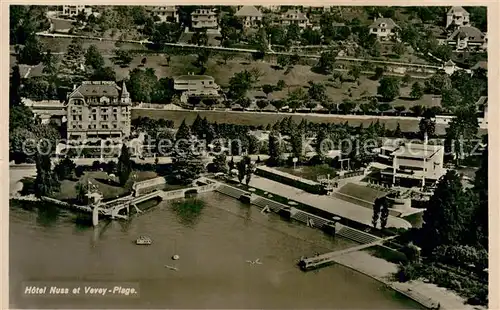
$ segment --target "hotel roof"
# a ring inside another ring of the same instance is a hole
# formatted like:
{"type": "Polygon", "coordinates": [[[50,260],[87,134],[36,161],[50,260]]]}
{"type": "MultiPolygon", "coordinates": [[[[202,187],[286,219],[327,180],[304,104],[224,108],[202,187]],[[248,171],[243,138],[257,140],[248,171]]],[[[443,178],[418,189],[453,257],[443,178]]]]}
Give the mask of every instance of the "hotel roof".
{"type": "Polygon", "coordinates": [[[392,153],[391,155],[399,157],[419,158],[423,159],[423,158],[427,159],[430,158],[440,150],[444,149],[444,146],[441,145],[421,144],[410,143],[402,146],[392,153]]]}
{"type": "Polygon", "coordinates": [[[174,78],[175,81],[180,80],[212,80],[213,82],[214,78],[212,76],[204,75],[182,75],[174,78]]]}
{"type": "Polygon", "coordinates": [[[121,89],[117,86],[115,82],[101,81],[85,81],[71,93],[70,97],[75,97],[72,95],[77,95],[79,94],[85,97],[100,97],[104,96],[109,97],[117,97],[120,95],[119,92],[121,89]]]}

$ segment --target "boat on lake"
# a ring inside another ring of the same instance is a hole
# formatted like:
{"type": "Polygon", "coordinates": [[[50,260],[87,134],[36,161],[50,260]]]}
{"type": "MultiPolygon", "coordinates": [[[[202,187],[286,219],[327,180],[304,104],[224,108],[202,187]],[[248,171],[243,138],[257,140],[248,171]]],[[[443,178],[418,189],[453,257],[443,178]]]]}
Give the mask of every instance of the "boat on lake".
{"type": "Polygon", "coordinates": [[[309,257],[310,258],[303,257],[299,260],[298,265],[302,271],[308,271],[321,268],[324,267],[334,264],[333,260],[328,256],[326,255],[315,255],[317,256],[309,257]]]}
{"type": "Polygon", "coordinates": [[[152,243],[152,242],[151,238],[150,238],[146,236],[140,236],[140,237],[136,239],[136,244],[139,245],[151,245],[152,243]]]}

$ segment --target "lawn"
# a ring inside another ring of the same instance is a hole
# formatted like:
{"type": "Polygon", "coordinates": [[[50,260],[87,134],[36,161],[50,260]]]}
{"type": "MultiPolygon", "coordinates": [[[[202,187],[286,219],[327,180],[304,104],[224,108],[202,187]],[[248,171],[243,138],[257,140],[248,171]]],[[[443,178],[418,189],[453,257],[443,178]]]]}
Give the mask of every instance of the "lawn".
{"type": "Polygon", "coordinates": [[[376,198],[378,198],[386,195],[387,193],[379,190],[362,185],[357,184],[353,183],[347,183],[338,190],[338,194],[339,193],[360,199],[365,201],[374,202],[376,198]]]}
{"type": "Polygon", "coordinates": [[[323,176],[327,176],[329,173],[332,179],[336,174],[337,170],[333,168],[326,164],[322,165],[312,166],[299,166],[295,169],[292,167],[277,167],[276,169],[296,176],[311,180],[316,182],[318,181],[318,177],[323,176]]]}
{"type": "MultiPolygon", "coordinates": [[[[166,119],[174,121],[174,126],[178,127],[184,119],[189,125],[193,122],[198,114],[202,117],[206,117],[209,122],[238,124],[252,126],[266,126],[277,122],[291,115],[280,113],[260,113],[238,112],[206,111],[202,110],[196,111],[189,110],[181,111],[163,110],[141,109],[132,109],[132,120],[141,117],[148,117],[154,119],[166,119]]],[[[399,122],[402,131],[407,132],[414,132],[418,131],[419,119],[394,119],[378,118],[375,116],[368,118],[344,118],[343,116],[314,114],[309,115],[305,114],[292,114],[292,120],[297,123],[300,123],[302,119],[316,123],[344,123],[347,121],[352,126],[357,126],[362,124],[366,127],[378,120],[389,129],[395,130],[399,122]]],[[[436,133],[441,135],[445,133],[446,124],[436,124],[436,133]]]]}
{"type": "MultiPolygon", "coordinates": [[[[307,87],[307,83],[311,81],[327,85],[327,95],[335,101],[339,102],[345,99],[356,99],[363,96],[371,96],[376,95],[379,83],[370,79],[366,76],[360,76],[359,83],[345,82],[338,89],[329,82],[330,75],[319,74],[312,71],[309,65],[296,65],[285,74],[285,70],[279,69],[275,64],[261,61],[253,61],[240,54],[235,54],[235,58],[228,60],[226,64],[219,55],[212,55],[206,65],[206,70],[205,74],[213,76],[218,84],[222,86],[227,86],[231,77],[236,73],[245,70],[258,70],[262,74],[255,86],[257,87],[267,84],[276,85],[279,80],[284,80],[288,87],[281,91],[272,93],[273,98],[280,99],[286,97],[289,90],[299,87],[307,87]]],[[[115,68],[117,80],[127,79],[130,70],[141,66],[141,61],[145,56],[148,62],[142,67],[154,69],[158,77],[170,77],[192,73],[198,74],[201,70],[192,63],[197,59],[197,55],[171,55],[171,63],[167,66],[164,55],[136,55],[129,66],[123,68],[113,63],[111,58],[118,47],[115,42],[92,40],[83,40],[83,48],[87,49],[90,45],[96,45],[105,58],[106,65],[115,68]]],[[[71,39],[41,37],[41,42],[53,52],[65,52],[71,43],[71,39]]],[[[428,106],[439,105],[440,102],[433,100],[431,96],[425,96],[421,99],[416,101],[398,99],[393,103],[394,107],[398,105],[411,106],[417,104],[428,106]]],[[[144,45],[131,43],[121,43],[118,48],[129,50],[147,50],[144,45]]],[[[401,97],[408,97],[411,87],[401,87],[401,97]]]]}
{"type": "Polygon", "coordinates": [[[106,172],[96,171],[89,171],[80,177],[78,181],[72,180],[62,180],[60,191],[53,197],[62,200],[67,200],[75,198],[77,194],[75,186],[79,182],[85,184],[89,181],[98,187],[99,191],[103,194],[103,199],[110,199],[125,195],[130,192],[134,181],[140,181],[150,179],[158,176],[155,172],[145,171],[134,171],[127,183],[123,187],[118,184],[117,181],[108,181],[108,177],[106,172]],[[136,174],[136,177],[131,177],[136,174]]]}

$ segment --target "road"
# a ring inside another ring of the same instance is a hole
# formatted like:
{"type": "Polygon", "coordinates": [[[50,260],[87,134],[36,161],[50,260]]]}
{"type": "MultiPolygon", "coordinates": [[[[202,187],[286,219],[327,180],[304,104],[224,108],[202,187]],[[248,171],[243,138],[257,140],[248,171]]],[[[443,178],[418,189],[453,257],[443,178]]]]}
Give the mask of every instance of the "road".
{"type": "MultiPolygon", "coordinates": [[[[128,40],[112,39],[89,36],[81,36],[65,34],[60,34],[43,32],[39,32],[35,35],[56,38],[58,37],[63,38],[77,38],[103,41],[120,42],[140,44],[154,44],[154,42],[147,40],[128,40]]],[[[346,57],[336,57],[337,60],[341,60],[359,62],[367,62],[377,64],[391,65],[422,68],[435,69],[441,69],[442,67],[438,66],[422,64],[398,62],[367,59],[346,57]]],[[[177,43],[164,43],[165,46],[195,48],[201,48],[214,50],[238,52],[252,53],[261,52],[256,49],[232,48],[217,46],[202,46],[193,44],[177,43]]],[[[277,52],[272,50],[265,53],[275,55],[286,55],[290,56],[296,54],[289,52],[277,52]]],[[[320,59],[320,55],[308,54],[297,54],[301,57],[304,57],[316,59],[320,59]]]]}

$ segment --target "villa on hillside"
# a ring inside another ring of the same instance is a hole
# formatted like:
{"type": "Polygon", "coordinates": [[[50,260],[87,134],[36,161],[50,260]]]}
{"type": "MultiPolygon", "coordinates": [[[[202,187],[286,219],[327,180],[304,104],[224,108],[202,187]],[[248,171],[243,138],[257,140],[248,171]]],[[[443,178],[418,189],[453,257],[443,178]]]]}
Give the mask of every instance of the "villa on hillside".
{"type": "Polygon", "coordinates": [[[261,23],[263,16],[262,12],[254,6],[242,6],[235,14],[235,16],[239,17],[243,20],[243,25],[245,28],[258,27],[262,24],[261,23]]]}
{"type": "Polygon", "coordinates": [[[446,25],[447,30],[450,26],[454,27],[470,26],[470,15],[464,8],[459,6],[454,6],[447,12],[446,25]]]}
{"type": "Polygon", "coordinates": [[[434,185],[446,172],[443,167],[444,155],[444,146],[428,144],[426,140],[423,144],[411,143],[407,143],[397,144],[393,143],[384,145],[380,148],[377,161],[388,167],[380,171],[380,178],[382,182],[394,186],[414,187],[412,186],[422,187],[428,185],[434,185]]]}
{"type": "Polygon", "coordinates": [[[204,75],[183,75],[174,78],[174,90],[181,92],[180,101],[187,104],[189,97],[203,98],[220,99],[220,87],[215,82],[214,78],[210,76],[204,75]]]}
{"type": "Polygon", "coordinates": [[[199,30],[206,29],[208,33],[215,33],[219,32],[219,28],[217,16],[215,9],[211,8],[204,7],[196,10],[191,13],[192,28],[195,30],[199,30]]]}
{"type": "Polygon", "coordinates": [[[473,50],[483,50],[483,51],[487,49],[487,35],[475,27],[469,26],[464,26],[457,29],[449,36],[447,40],[447,44],[455,48],[456,51],[473,50]]]}
{"type": "Polygon", "coordinates": [[[178,11],[176,6],[170,6],[165,5],[161,6],[149,6],[145,8],[150,12],[152,16],[157,16],[160,20],[157,22],[166,22],[179,23],[179,16],[178,11]]]}
{"type": "Polygon", "coordinates": [[[82,140],[87,139],[91,140],[108,139],[121,139],[130,136],[131,112],[131,99],[124,82],[120,88],[115,82],[107,81],[84,81],[80,86],[75,88],[68,96],[66,109],[67,111],[67,136],[69,140],[82,140]]]}
{"type": "Polygon", "coordinates": [[[308,5],[303,5],[304,12],[305,11],[306,11],[311,14],[320,14],[331,11],[331,5],[316,6],[308,5]]]}
{"type": "Polygon", "coordinates": [[[86,5],[63,5],[63,7],[62,14],[70,17],[74,17],[80,14],[80,13],[84,13],[87,17],[88,16],[92,14],[92,9],[90,6],[86,5]]]}
{"type": "Polygon", "coordinates": [[[295,24],[299,26],[300,29],[305,29],[308,25],[309,27],[309,20],[305,13],[304,13],[299,10],[293,10],[291,9],[281,15],[281,17],[279,20],[279,24],[283,26],[287,26],[291,24],[295,24]]]}
{"type": "Polygon", "coordinates": [[[391,39],[396,37],[397,33],[400,28],[391,18],[376,18],[372,24],[369,27],[370,34],[376,35],[378,39],[382,41],[391,39]]]}

